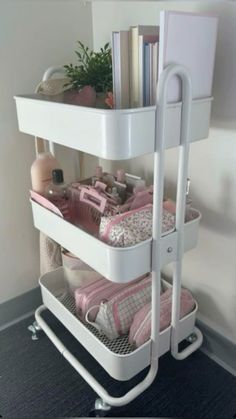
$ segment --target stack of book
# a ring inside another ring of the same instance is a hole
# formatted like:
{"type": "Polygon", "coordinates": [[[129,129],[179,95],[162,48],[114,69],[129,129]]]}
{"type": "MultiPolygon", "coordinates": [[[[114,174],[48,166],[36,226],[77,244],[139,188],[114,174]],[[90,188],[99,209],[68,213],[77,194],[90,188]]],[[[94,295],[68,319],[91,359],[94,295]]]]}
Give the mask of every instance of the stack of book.
{"type": "Polygon", "coordinates": [[[116,108],[123,108],[149,106],[155,104],[155,99],[156,87],[158,76],[158,61],[159,39],[159,26],[145,26],[140,25],[133,26],[128,30],[118,31],[112,33],[112,51],[113,73],[113,90],[116,108]]]}
{"type": "MultiPolygon", "coordinates": [[[[165,67],[171,64],[180,64],[189,69],[191,77],[193,98],[195,99],[212,96],[212,85],[218,18],[214,16],[176,11],[160,11],[160,26],[141,25],[133,26],[128,30],[117,31],[112,33],[113,88],[114,99],[116,108],[124,108],[150,106],[156,104],[156,90],[158,78],[165,67]]],[[[181,100],[181,83],[178,77],[173,77],[169,84],[167,95],[168,102],[176,102],[181,100]]]]}

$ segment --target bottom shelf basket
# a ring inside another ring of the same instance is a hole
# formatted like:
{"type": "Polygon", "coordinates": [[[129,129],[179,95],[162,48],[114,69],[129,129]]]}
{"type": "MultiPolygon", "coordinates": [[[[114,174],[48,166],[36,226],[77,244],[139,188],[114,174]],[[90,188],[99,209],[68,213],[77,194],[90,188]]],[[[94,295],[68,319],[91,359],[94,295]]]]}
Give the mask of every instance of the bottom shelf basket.
{"type": "MultiPolygon", "coordinates": [[[[63,267],[42,276],[39,281],[41,288],[43,303],[61,322],[71,333],[103,367],[111,377],[121,381],[126,381],[133,377],[150,364],[150,352],[151,346],[149,341],[136,350],[130,346],[127,335],[112,341],[102,335],[91,326],[80,321],[75,314],[75,305],[73,297],[68,293],[64,278],[64,272],[63,267]]],[[[194,327],[197,304],[195,310],[189,314],[180,321],[180,341],[187,337],[192,331],[194,327]]],[[[170,349],[170,337],[171,327],[168,327],[159,334],[160,339],[159,346],[159,356],[161,356],[170,349]]],[[[170,286],[166,282],[166,286],[170,286]]]]}

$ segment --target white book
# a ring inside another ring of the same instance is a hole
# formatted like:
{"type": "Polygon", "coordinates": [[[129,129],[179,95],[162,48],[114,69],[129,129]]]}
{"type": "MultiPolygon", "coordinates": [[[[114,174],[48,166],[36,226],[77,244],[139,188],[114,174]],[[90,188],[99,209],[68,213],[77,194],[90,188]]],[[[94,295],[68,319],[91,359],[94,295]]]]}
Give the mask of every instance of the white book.
{"type": "MultiPolygon", "coordinates": [[[[190,71],[192,83],[192,90],[193,98],[200,98],[212,96],[212,86],[216,44],[218,20],[217,16],[171,11],[160,11],[160,18],[159,65],[159,77],[163,70],[167,65],[172,63],[179,64],[186,66],[190,71]]],[[[168,102],[174,102],[181,100],[181,85],[178,77],[174,77],[169,83],[168,94],[168,102]]]]}
{"type": "Polygon", "coordinates": [[[130,94],[129,71],[129,31],[119,31],[117,32],[112,32],[112,55],[113,87],[113,91],[115,106],[117,109],[130,107],[130,94]]]}
{"type": "Polygon", "coordinates": [[[145,106],[149,106],[150,104],[150,60],[151,48],[151,44],[149,43],[144,43],[144,96],[143,105],[145,106]]]}
{"type": "Polygon", "coordinates": [[[144,43],[151,42],[149,43],[154,43],[159,39],[159,35],[139,35],[139,42],[138,57],[139,61],[138,70],[138,106],[142,107],[143,105],[143,96],[144,70],[144,43]]]}
{"type": "Polygon", "coordinates": [[[118,32],[112,32],[112,68],[113,88],[113,95],[115,104],[116,107],[120,108],[121,104],[121,97],[120,93],[121,89],[121,82],[119,68],[120,70],[120,52],[119,54],[120,46],[120,37],[118,36],[118,32]]]}
{"type": "Polygon", "coordinates": [[[150,98],[149,105],[152,105],[153,103],[153,45],[154,44],[150,43],[150,55],[149,59],[150,61],[150,66],[149,70],[150,74],[149,93],[150,98]]]}
{"type": "Polygon", "coordinates": [[[139,35],[159,35],[159,26],[139,25],[130,27],[130,91],[131,107],[135,107],[139,106],[139,35]]]}
{"type": "Polygon", "coordinates": [[[153,45],[153,83],[152,87],[153,91],[152,98],[153,96],[153,101],[151,104],[151,105],[155,105],[156,103],[156,93],[158,77],[158,69],[159,51],[159,42],[155,42],[153,45]]]}

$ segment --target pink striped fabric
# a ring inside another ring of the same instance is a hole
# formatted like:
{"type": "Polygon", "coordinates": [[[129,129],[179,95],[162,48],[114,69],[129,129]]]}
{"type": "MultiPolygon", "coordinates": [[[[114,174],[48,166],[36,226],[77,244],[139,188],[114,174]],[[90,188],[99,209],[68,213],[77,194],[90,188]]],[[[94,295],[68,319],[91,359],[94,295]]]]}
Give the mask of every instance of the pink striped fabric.
{"type": "MultiPolygon", "coordinates": [[[[130,328],[129,336],[129,340],[130,344],[136,347],[140,346],[150,339],[151,331],[151,302],[149,302],[139,310],[134,317],[132,324],[130,328]]],[[[160,332],[166,328],[170,325],[171,321],[172,295],[172,288],[168,288],[161,296],[160,311],[160,332]]],[[[182,289],[181,294],[181,303],[180,318],[182,318],[192,311],[195,306],[195,301],[193,297],[189,291],[185,289],[182,289]]]]}
{"type": "Polygon", "coordinates": [[[136,312],[144,305],[151,300],[151,275],[149,275],[137,283],[131,283],[127,288],[122,290],[115,295],[108,301],[101,304],[96,318],[95,323],[99,327],[101,332],[107,336],[111,340],[116,338],[124,334],[128,333],[131,323],[136,312]]]}

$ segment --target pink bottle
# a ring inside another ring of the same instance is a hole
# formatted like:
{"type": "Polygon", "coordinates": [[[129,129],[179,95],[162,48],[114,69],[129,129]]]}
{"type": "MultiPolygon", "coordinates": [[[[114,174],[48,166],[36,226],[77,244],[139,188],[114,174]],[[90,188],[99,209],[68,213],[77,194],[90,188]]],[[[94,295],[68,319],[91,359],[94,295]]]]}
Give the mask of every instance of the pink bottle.
{"type": "Polygon", "coordinates": [[[45,153],[40,153],[36,159],[33,163],[31,167],[31,177],[32,187],[33,191],[34,191],[44,196],[46,187],[52,182],[52,171],[55,169],[60,168],[60,165],[54,156],[49,152],[43,152],[45,153]]]}
{"type": "Polygon", "coordinates": [[[117,181],[124,184],[126,183],[125,178],[125,170],[123,169],[118,169],[117,172],[117,181]]]}

